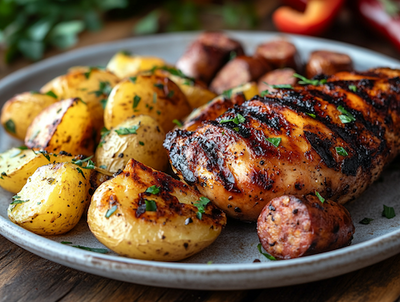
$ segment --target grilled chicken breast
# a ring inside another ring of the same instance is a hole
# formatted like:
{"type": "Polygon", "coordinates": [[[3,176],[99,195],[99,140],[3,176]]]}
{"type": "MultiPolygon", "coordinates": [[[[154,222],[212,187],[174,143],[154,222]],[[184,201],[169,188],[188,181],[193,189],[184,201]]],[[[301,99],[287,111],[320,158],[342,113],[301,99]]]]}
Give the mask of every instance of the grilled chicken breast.
{"type": "Polygon", "coordinates": [[[290,89],[281,89],[263,97],[257,96],[241,105],[230,109],[214,120],[204,122],[196,131],[178,130],[168,133],[164,146],[169,153],[171,163],[177,174],[189,184],[194,186],[230,216],[247,221],[255,221],[263,208],[271,199],[284,195],[301,196],[311,192],[317,192],[323,197],[343,204],[359,196],[371,183],[377,179],[385,164],[392,160],[399,151],[400,111],[400,70],[381,68],[362,72],[340,72],[315,85],[297,85],[290,89]]]}

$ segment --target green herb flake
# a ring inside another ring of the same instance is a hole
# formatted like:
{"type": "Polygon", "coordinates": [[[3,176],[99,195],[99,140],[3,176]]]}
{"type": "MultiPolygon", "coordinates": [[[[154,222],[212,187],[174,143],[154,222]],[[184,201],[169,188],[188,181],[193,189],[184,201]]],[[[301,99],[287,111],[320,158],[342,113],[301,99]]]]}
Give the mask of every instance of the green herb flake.
{"type": "Polygon", "coordinates": [[[95,169],[95,165],[93,161],[90,160],[93,158],[93,155],[83,159],[72,159],[72,164],[78,165],[78,166],[83,168],[84,169],[95,169]],[[86,166],[82,165],[85,163],[86,163],[86,166]]]}
{"type": "Polygon", "coordinates": [[[160,187],[159,187],[155,185],[148,187],[145,192],[148,193],[156,195],[157,194],[160,192],[160,187]]]}
{"type": "Polygon", "coordinates": [[[7,176],[6,172],[2,172],[1,175],[2,176],[6,177],[7,176]]]}
{"type": "Polygon", "coordinates": [[[264,256],[268,259],[272,261],[276,261],[276,258],[273,256],[267,253],[262,252],[262,246],[263,245],[259,244],[258,243],[257,248],[260,254],[262,254],[264,256]]]}
{"type": "Polygon", "coordinates": [[[86,178],[82,170],[78,167],[78,168],[75,169],[79,172],[78,173],[82,175],[85,180],[86,178]]]}
{"type": "Polygon", "coordinates": [[[26,150],[29,148],[25,146],[18,146],[20,147],[15,147],[21,150],[26,150]]]}
{"type": "Polygon", "coordinates": [[[140,126],[139,124],[135,125],[134,125],[128,128],[120,127],[119,129],[115,130],[114,131],[119,135],[124,135],[137,134],[137,131],[140,126]]]}
{"type": "Polygon", "coordinates": [[[172,98],[174,94],[174,91],[172,90],[168,92],[167,96],[168,98],[172,98]]]}
{"type": "Polygon", "coordinates": [[[98,146],[100,148],[102,147],[104,143],[106,143],[105,139],[107,135],[112,131],[107,129],[108,128],[103,127],[101,131],[101,137],[100,142],[98,146]]]}
{"type": "Polygon", "coordinates": [[[101,248],[92,248],[79,245],[72,245],[72,247],[81,249],[89,251],[98,253],[107,254],[109,251],[107,249],[101,248]]]}
{"type": "Polygon", "coordinates": [[[312,113],[305,113],[308,115],[313,118],[316,118],[316,115],[312,113]]]}
{"type": "Polygon", "coordinates": [[[200,197],[200,199],[194,203],[194,206],[198,209],[198,213],[197,211],[196,215],[199,220],[202,220],[202,215],[203,213],[204,215],[206,206],[210,203],[210,200],[208,198],[204,197],[200,197]]]}
{"type": "Polygon", "coordinates": [[[225,123],[232,122],[237,125],[238,125],[245,122],[246,121],[245,117],[244,117],[240,114],[238,114],[234,117],[236,118],[230,119],[224,119],[219,121],[220,124],[225,123]]]}
{"type": "Polygon", "coordinates": [[[321,203],[324,203],[325,199],[322,197],[318,191],[315,191],[315,195],[317,196],[321,203]]]}
{"type": "Polygon", "coordinates": [[[155,104],[157,101],[157,94],[155,91],[153,94],[153,103],[155,104]]]}
{"type": "Polygon", "coordinates": [[[348,156],[348,154],[346,150],[342,147],[335,147],[335,149],[338,155],[344,156],[348,156]]]}
{"type": "Polygon", "coordinates": [[[162,111],[158,110],[155,112],[159,115],[162,113],[160,112],[162,111]]]}
{"type": "Polygon", "coordinates": [[[193,86],[194,85],[194,81],[193,81],[186,79],[185,81],[184,79],[183,85],[189,86],[193,86]]]}
{"type": "Polygon", "coordinates": [[[263,97],[270,94],[269,90],[265,90],[261,92],[260,95],[262,97],[263,97]]]}
{"type": "Polygon", "coordinates": [[[101,105],[103,109],[103,111],[106,107],[108,100],[107,99],[104,99],[100,100],[101,105]]]}
{"type": "Polygon", "coordinates": [[[348,86],[349,90],[350,90],[354,92],[357,92],[357,87],[354,85],[350,85],[348,86]]]}
{"type": "Polygon", "coordinates": [[[139,145],[144,146],[145,145],[144,142],[140,141],[139,140],[139,145]]]}
{"type": "Polygon", "coordinates": [[[72,242],[66,241],[62,241],[59,243],[64,244],[72,244],[72,242]]]}
{"type": "Polygon", "coordinates": [[[9,119],[4,125],[6,130],[11,133],[16,133],[16,128],[15,124],[12,119],[9,119]]]}
{"type": "Polygon", "coordinates": [[[108,97],[112,90],[111,84],[107,81],[100,81],[99,84],[99,89],[96,91],[92,91],[91,94],[95,94],[96,96],[97,97],[104,96],[108,97]]]}
{"type": "Polygon", "coordinates": [[[131,56],[132,55],[131,51],[125,50],[121,50],[118,52],[126,56],[131,56]]]}
{"type": "Polygon", "coordinates": [[[29,201],[29,199],[25,200],[22,200],[20,199],[21,197],[17,195],[16,195],[12,197],[13,201],[9,204],[11,205],[15,205],[25,203],[29,201]]]}
{"type": "Polygon", "coordinates": [[[292,75],[294,76],[293,77],[300,79],[300,81],[298,83],[302,85],[312,85],[317,86],[325,84],[328,81],[325,79],[320,80],[314,79],[308,79],[303,76],[296,73],[292,75]]]}
{"type": "Polygon", "coordinates": [[[180,120],[174,119],[175,120],[171,121],[179,127],[182,127],[183,126],[182,122],[178,121],[180,120]]]}
{"type": "Polygon", "coordinates": [[[146,211],[150,211],[153,212],[157,211],[157,206],[155,201],[153,200],[149,200],[145,199],[146,209],[146,211]]]}
{"type": "Polygon", "coordinates": [[[232,95],[232,89],[231,89],[224,91],[222,94],[225,98],[230,99],[231,99],[232,95]]]}
{"type": "Polygon", "coordinates": [[[108,219],[118,208],[117,204],[116,206],[115,204],[114,206],[107,210],[106,214],[105,215],[106,218],[108,219]]]}
{"type": "Polygon", "coordinates": [[[50,157],[47,151],[43,150],[36,151],[32,149],[32,150],[35,155],[42,154],[50,163],[50,160],[51,162],[50,157]]]}
{"type": "Polygon", "coordinates": [[[45,93],[45,95],[47,95],[56,99],[58,98],[56,94],[52,91],[51,90],[45,93]]]}
{"type": "Polygon", "coordinates": [[[383,205],[383,209],[382,216],[387,217],[385,218],[391,219],[395,217],[396,215],[395,216],[395,211],[393,207],[389,207],[385,205],[383,205]]]}
{"type": "Polygon", "coordinates": [[[61,112],[62,108],[61,108],[59,109],[58,109],[56,113],[57,113],[57,114],[61,112]]]}
{"type": "Polygon", "coordinates": [[[360,224],[367,225],[371,223],[369,222],[371,222],[375,219],[364,217],[366,218],[364,218],[360,221],[359,222],[360,224]]]}
{"type": "Polygon", "coordinates": [[[129,80],[133,83],[135,84],[137,79],[136,75],[135,77],[129,77],[129,80]]]}
{"type": "Polygon", "coordinates": [[[135,95],[133,99],[133,109],[136,109],[139,104],[139,103],[141,99],[138,95],[135,95]]]}
{"type": "Polygon", "coordinates": [[[343,124],[344,123],[348,123],[352,122],[356,120],[353,115],[346,110],[345,110],[343,106],[338,106],[337,109],[343,114],[339,116],[339,117],[343,124]]]}
{"type": "Polygon", "coordinates": [[[209,261],[208,260],[207,265],[209,265],[213,264],[213,261],[209,261]]]}
{"type": "Polygon", "coordinates": [[[280,84],[278,85],[270,85],[272,88],[277,89],[293,89],[293,86],[289,84],[280,84]]]}
{"type": "Polygon", "coordinates": [[[164,87],[164,85],[160,83],[156,83],[155,85],[154,83],[154,87],[156,87],[160,89],[163,89],[164,87]]]}
{"type": "Polygon", "coordinates": [[[267,141],[276,147],[278,147],[280,144],[282,139],[280,138],[274,138],[270,137],[272,138],[266,138],[265,140],[267,141]]]}

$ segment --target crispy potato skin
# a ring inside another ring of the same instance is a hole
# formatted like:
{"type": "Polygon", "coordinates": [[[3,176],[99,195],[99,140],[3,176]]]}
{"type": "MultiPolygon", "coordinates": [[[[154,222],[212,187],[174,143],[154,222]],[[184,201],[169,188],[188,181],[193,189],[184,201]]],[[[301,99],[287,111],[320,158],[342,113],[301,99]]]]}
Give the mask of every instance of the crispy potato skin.
{"type": "Polygon", "coordinates": [[[216,208],[209,202],[201,219],[196,217],[197,209],[193,204],[200,199],[201,195],[182,182],[176,180],[165,174],[154,170],[131,159],[128,163],[124,171],[114,178],[102,184],[96,191],[92,198],[88,213],[88,223],[91,230],[98,240],[112,250],[121,255],[139,259],[165,261],[177,261],[188,257],[200,251],[212,243],[217,237],[226,223],[226,218],[223,212],[216,208]],[[152,200],[156,202],[157,211],[145,211],[145,200],[152,200]],[[160,188],[159,194],[146,193],[146,189],[154,185],[160,188]],[[107,211],[115,206],[118,208],[108,219],[106,215],[107,211]]]}
{"type": "Polygon", "coordinates": [[[105,110],[104,120],[106,128],[113,128],[133,115],[148,115],[152,117],[160,124],[165,132],[172,130],[175,125],[173,122],[174,119],[181,120],[190,113],[191,108],[185,96],[176,84],[167,77],[153,74],[142,74],[137,76],[134,82],[129,79],[125,79],[115,86],[110,95],[105,110]],[[135,97],[140,100],[135,105],[135,97]]]}
{"type": "Polygon", "coordinates": [[[112,172],[116,172],[120,169],[123,170],[130,158],[132,158],[157,170],[167,170],[168,158],[166,151],[163,147],[163,141],[165,137],[165,133],[158,122],[150,116],[141,115],[136,117],[130,118],[111,130],[107,136],[103,137],[96,151],[95,160],[97,166],[106,166],[106,169],[112,172]],[[116,132],[122,128],[138,127],[135,134],[120,135],[116,132]]]}
{"type": "Polygon", "coordinates": [[[150,70],[155,67],[158,67],[166,65],[165,61],[161,59],[156,57],[142,56],[134,56],[121,52],[119,52],[113,56],[107,65],[107,69],[112,72],[120,78],[122,79],[129,76],[134,76],[145,70],[150,70]]]}
{"type": "Polygon", "coordinates": [[[104,106],[109,94],[97,92],[101,90],[104,92],[110,91],[120,80],[116,75],[108,71],[95,68],[85,68],[78,68],[56,78],[51,81],[42,87],[40,91],[44,93],[50,90],[54,92],[61,100],[72,98],[80,98],[87,104],[95,129],[99,134],[104,124],[104,106]],[[102,84],[104,86],[110,87],[110,89],[101,89],[102,84]]]}
{"type": "Polygon", "coordinates": [[[47,95],[39,93],[25,92],[15,96],[6,102],[2,108],[0,121],[6,131],[12,136],[21,140],[25,140],[26,133],[29,126],[35,117],[44,109],[57,101],[57,98],[47,95]],[[15,132],[10,130],[6,125],[6,123],[11,120],[15,126],[15,132]]]}
{"type": "Polygon", "coordinates": [[[96,131],[91,119],[91,113],[87,105],[77,98],[75,99],[69,99],[58,102],[51,105],[41,112],[34,120],[28,129],[25,141],[26,146],[30,148],[45,150],[50,153],[56,153],[60,151],[65,151],[74,155],[92,155],[94,151],[94,138],[96,131]]]}
{"type": "Polygon", "coordinates": [[[13,148],[4,153],[0,154],[0,174],[3,173],[0,178],[0,186],[6,190],[15,194],[20,191],[26,183],[29,177],[40,167],[52,163],[57,163],[70,161],[74,158],[71,156],[63,155],[45,154],[50,157],[47,159],[44,155],[39,153],[35,154],[31,149],[23,150],[17,148],[13,148]]]}
{"type": "Polygon", "coordinates": [[[75,165],[67,163],[59,163],[57,164],[50,164],[39,168],[29,179],[27,183],[17,195],[18,199],[26,202],[18,204],[10,204],[8,211],[8,216],[11,221],[24,228],[39,235],[56,235],[65,233],[72,229],[79,221],[89,201],[88,195],[90,174],[90,170],[80,169],[85,177],[78,171],[79,167],[75,165]]]}

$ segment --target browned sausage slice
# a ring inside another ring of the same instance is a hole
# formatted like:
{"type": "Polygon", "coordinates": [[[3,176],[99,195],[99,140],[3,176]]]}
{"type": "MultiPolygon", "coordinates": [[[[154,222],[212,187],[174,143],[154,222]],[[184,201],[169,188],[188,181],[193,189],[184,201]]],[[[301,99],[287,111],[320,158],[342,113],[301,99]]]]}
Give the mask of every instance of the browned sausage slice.
{"type": "Polygon", "coordinates": [[[229,60],[231,56],[236,56],[244,54],[243,48],[239,42],[230,38],[225,34],[221,32],[205,32],[198,37],[189,47],[176,64],[177,68],[181,70],[186,75],[203,81],[208,84],[221,67],[229,60]]]}
{"type": "Polygon", "coordinates": [[[299,54],[295,45],[288,41],[283,39],[279,39],[260,44],[257,48],[254,56],[265,59],[270,66],[274,69],[282,68],[287,67],[292,68],[298,70],[300,66],[300,58],[299,54]]]}
{"type": "Polygon", "coordinates": [[[258,89],[260,93],[265,90],[272,91],[277,90],[273,88],[269,85],[280,85],[285,84],[294,85],[297,83],[297,79],[294,75],[296,71],[290,68],[284,68],[282,69],[276,69],[267,73],[261,77],[258,81],[258,89]]]}
{"type": "Polygon", "coordinates": [[[315,254],[340,248],[349,245],[352,239],[355,229],[349,213],[345,207],[333,201],[327,200],[323,203],[314,195],[310,195],[300,198],[293,196],[283,196],[272,199],[270,203],[264,207],[257,221],[257,232],[262,245],[267,252],[278,259],[288,259],[315,254]]]}
{"type": "Polygon", "coordinates": [[[260,76],[261,76],[271,69],[268,64],[262,60],[256,58],[245,56],[239,56],[228,62],[220,71],[219,71],[214,79],[210,85],[210,89],[216,93],[221,94],[225,91],[238,86],[249,82],[258,80],[260,76]]]}
{"type": "Polygon", "coordinates": [[[311,78],[319,74],[332,75],[338,72],[343,71],[349,71],[353,70],[353,63],[351,57],[345,54],[341,53],[324,50],[319,50],[311,53],[308,61],[306,65],[306,77],[311,78]]]}

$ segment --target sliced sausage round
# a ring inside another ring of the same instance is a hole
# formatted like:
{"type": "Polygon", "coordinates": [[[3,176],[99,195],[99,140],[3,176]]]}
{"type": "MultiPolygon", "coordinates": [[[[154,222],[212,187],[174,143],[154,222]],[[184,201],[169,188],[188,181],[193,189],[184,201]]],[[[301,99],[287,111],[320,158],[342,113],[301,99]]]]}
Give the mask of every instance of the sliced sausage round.
{"type": "Polygon", "coordinates": [[[347,246],[351,243],[355,229],[349,213],[345,207],[331,200],[326,200],[322,203],[317,196],[311,194],[300,198],[293,196],[283,196],[272,199],[270,203],[264,207],[257,221],[257,230],[260,241],[264,249],[270,254],[278,259],[290,259],[315,254],[332,250],[347,246]]]}
{"type": "Polygon", "coordinates": [[[299,54],[295,45],[288,41],[284,39],[279,39],[260,44],[257,48],[254,56],[265,59],[270,66],[274,69],[282,68],[287,67],[299,70],[301,65],[300,58],[299,54]]]}
{"type": "Polygon", "coordinates": [[[353,63],[351,57],[346,54],[324,50],[319,50],[311,53],[308,61],[306,65],[306,75],[308,78],[312,78],[317,75],[321,74],[328,75],[332,75],[338,72],[343,71],[353,71],[353,63]]]}
{"type": "Polygon", "coordinates": [[[294,69],[290,68],[284,68],[282,69],[276,69],[266,73],[258,80],[258,89],[260,93],[265,90],[272,91],[277,90],[273,88],[272,89],[271,85],[280,85],[284,84],[295,85],[297,82],[297,78],[293,76],[296,73],[294,69]]]}

